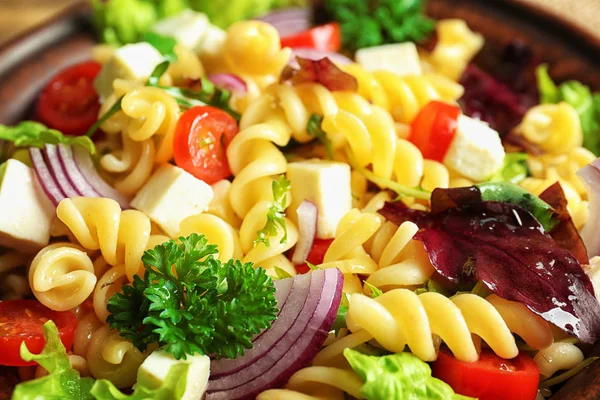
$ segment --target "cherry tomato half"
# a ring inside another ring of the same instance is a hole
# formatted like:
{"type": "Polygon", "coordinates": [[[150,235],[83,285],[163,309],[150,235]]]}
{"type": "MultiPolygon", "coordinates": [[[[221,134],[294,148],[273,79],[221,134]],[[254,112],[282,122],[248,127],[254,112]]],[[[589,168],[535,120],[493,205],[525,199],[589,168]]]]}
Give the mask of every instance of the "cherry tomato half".
{"type": "MultiPolygon", "coordinates": [[[[318,265],[323,263],[324,256],[327,251],[333,240],[334,239],[321,239],[315,238],[313,244],[309,253],[306,260],[314,265],[318,265]]],[[[296,270],[298,274],[303,274],[311,271],[307,263],[295,265],[296,270]]],[[[293,252],[291,256],[293,258],[293,252]]]]}
{"type": "Polygon", "coordinates": [[[38,354],[42,351],[45,343],[43,324],[49,320],[53,321],[57,326],[61,340],[66,349],[70,349],[73,343],[77,322],[76,316],[71,311],[61,312],[51,310],[35,300],[8,300],[0,302],[0,365],[13,366],[23,366],[36,365],[36,362],[24,362],[20,356],[20,343],[25,342],[30,352],[38,354]]]}
{"type": "Polygon", "coordinates": [[[482,350],[479,360],[472,363],[460,361],[453,357],[447,349],[441,349],[437,359],[432,366],[433,376],[449,384],[456,393],[477,398],[481,400],[534,400],[537,394],[539,379],[539,370],[534,360],[526,354],[522,353],[510,360],[500,358],[491,351],[486,349],[482,350]]]}
{"type": "Polygon", "coordinates": [[[93,61],[89,61],[66,68],[53,77],[40,94],[37,105],[37,115],[40,121],[48,126],[68,135],[83,135],[96,122],[100,106],[98,95],[93,85],[94,80],[102,68],[101,64],[93,61]]]}
{"type": "Polygon", "coordinates": [[[411,124],[411,133],[409,140],[421,150],[424,158],[442,162],[454,138],[456,131],[461,110],[458,106],[438,101],[432,101],[425,105],[411,124]]]}
{"type": "Polygon", "coordinates": [[[338,23],[329,23],[324,25],[318,26],[281,39],[281,47],[300,48],[311,48],[323,51],[336,52],[340,50],[341,46],[341,29],[338,23]]]}
{"type": "Polygon", "coordinates": [[[235,119],[224,111],[210,106],[197,106],[188,110],[181,115],[177,125],[174,137],[174,156],[176,164],[191,174],[207,183],[212,184],[231,175],[226,154],[226,150],[230,142],[239,130],[235,119]]]}

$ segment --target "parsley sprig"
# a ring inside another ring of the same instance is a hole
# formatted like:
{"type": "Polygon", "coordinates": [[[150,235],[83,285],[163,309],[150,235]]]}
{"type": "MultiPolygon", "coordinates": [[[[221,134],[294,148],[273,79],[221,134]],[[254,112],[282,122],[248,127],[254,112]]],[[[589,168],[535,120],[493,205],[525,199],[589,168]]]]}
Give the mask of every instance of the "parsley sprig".
{"type": "Polygon", "coordinates": [[[255,246],[261,243],[268,247],[270,246],[269,238],[272,237],[277,236],[279,227],[283,228],[284,234],[280,242],[284,244],[287,240],[287,229],[285,219],[285,210],[287,206],[287,195],[291,187],[290,181],[282,174],[278,179],[273,181],[272,185],[273,197],[273,202],[267,213],[267,221],[264,227],[257,232],[257,237],[254,241],[255,246]]]}
{"type": "Polygon", "coordinates": [[[316,138],[320,142],[324,145],[327,154],[328,160],[333,160],[333,145],[331,141],[323,130],[322,125],[323,117],[316,113],[313,113],[310,118],[307,125],[307,133],[311,136],[316,138]]]}
{"type": "Polygon", "coordinates": [[[136,275],[132,284],[123,287],[122,293],[117,293],[110,298],[107,307],[110,313],[107,320],[112,329],[117,329],[123,337],[130,339],[138,349],[143,350],[151,343],[158,343],[178,359],[185,359],[186,355],[209,354],[218,357],[236,358],[252,347],[252,337],[270,326],[277,314],[274,283],[261,268],[254,269],[253,264],[232,260],[222,263],[213,256],[217,253],[217,247],[208,243],[203,235],[193,234],[188,237],[179,237],[180,244],[172,240],[146,251],[142,259],[145,269],[144,278],[136,275]]]}

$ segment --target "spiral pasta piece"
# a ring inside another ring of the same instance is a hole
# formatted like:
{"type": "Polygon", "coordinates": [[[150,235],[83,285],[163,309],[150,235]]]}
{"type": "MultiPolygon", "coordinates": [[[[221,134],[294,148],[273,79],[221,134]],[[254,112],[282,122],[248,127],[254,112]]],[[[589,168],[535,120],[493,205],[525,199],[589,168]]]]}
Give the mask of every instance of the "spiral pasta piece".
{"type": "Polygon", "coordinates": [[[150,237],[151,227],[149,218],[142,212],[135,210],[129,210],[121,211],[120,207],[115,200],[104,198],[90,198],[77,197],[61,201],[57,208],[57,216],[69,229],[83,248],[90,250],[100,250],[106,262],[112,266],[124,265],[124,273],[131,282],[135,274],[141,274],[143,270],[141,259],[144,252],[147,248],[150,237]]]}
{"type": "Polygon", "coordinates": [[[235,213],[231,204],[229,195],[231,187],[231,181],[224,179],[217,182],[212,185],[213,193],[213,198],[210,203],[206,212],[216,216],[227,222],[230,225],[235,228],[239,228],[241,224],[241,220],[235,213]]]}
{"type": "Polygon", "coordinates": [[[511,302],[490,296],[489,301],[473,294],[458,294],[449,299],[439,293],[429,292],[418,295],[407,289],[396,289],[385,293],[375,299],[359,294],[351,295],[347,318],[348,327],[353,333],[338,340],[322,350],[313,361],[313,365],[325,365],[349,347],[355,347],[374,338],[386,349],[393,352],[401,352],[407,344],[413,353],[424,361],[434,361],[437,356],[435,335],[445,342],[456,358],[470,363],[478,359],[477,343],[472,339],[472,333],[483,339],[496,354],[503,358],[510,359],[519,354],[512,332],[518,334],[533,348],[544,348],[549,346],[553,339],[551,330],[548,324],[519,303],[511,302]]]}
{"type": "Polygon", "coordinates": [[[546,379],[550,377],[560,370],[568,370],[575,367],[585,360],[583,352],[578,347],[571,343],[565,342],[556,342],[547,348],[537,352],[534,359],[540,370],[541,379],[546,379]]]}
{"type": "Polygon", "coordinates": [[[458,19],[439,20],[436,24],[437,38],[438,38],[436,46],[431,54],[425,59],[440,73],[456,81],[459,80],[467,65],[483,46],[484,42],[483,36],[470,30],[465,21],[458,19]]]}
{"type": "Polygon", "coordinates": [[[65,311],[77,307],[87,299],[94,289],[97,280],[94,271],[94,266],[88,255],[80,247],[67,243],[56,243],[46,247],[39,252],[32,262],[29,271],[29,284],[35,297],[48,308],[58,311],[65,311]]]}
{"type": "Polygon", "coordinates": [[[569,152],[583,145],[583,135],[579,116],[574,108],[566,102],[562,102],[557,104],[543,104],[533,107],[528,110],[519,126],[516,129],[529,141],[539,146],[546,152],[554,154],[560,154],[569,152]]]}
{"type": "MultiPolygon", "coordinates": [[[[378,264],[378,270],[369,276],[366,281],[372,285],[384,291],[396,288],[405,287],[412,288],[423,285],[428,281],[434,270],[425,251],[421,242],[412,239],[418,231],[418,227],[413,222],[405,222],[400,227],[388,221],[383,224],[372,237],[367,251],[378,264]]],[[[365,285],[365,294],[370,294],[370,289],[365,285]]]]}
{"type": "Polygon", "coordinates": [[[360,378],[354,371],[322,366],[312,366],[300,370],[290,377],[285,389],[273,389],[265,391],[257,396],[257,400],[311,400],[316,399],[323,400],[344,399],[344,392],[356,398],[362,398],[360,392],[363,382],[360,378]]]}
{"type": "Polygon", "coordinates": [[[407,123],[412,122],[422,107],[433,100],[439,100],[454,103],[464,94],[464,88],[456,82],[442,75],[434,74],[400,76],[388,71],[369,72],[358,64],[351,64],[343,67],[345,71],[357,78],[359,94],[367,100],[389,112],[396,121],[407,123]]]}
{"type": "Polygon", "coordinates": [[[103,325],[92,334],[86,349],[86,357],[89,370],[92,376],[97,379],[109,379],[117,388],[131,387],[136,381],[137,370],[149,353],[150,349],[144,353],[140,352],[131,342],[120,336],[118,332],[111,331],[108,325],[103,325]]]}
{"type": "Polygon", "coordinates": [[[218,253],[217,257],[221,262],[226,262],[232,259],[241,259],[243,255],[242,248],[239,236],[236,230],[230,225],[219,217],[209,214],[199,214],[187,218],[181,222],[180,227],[181,230],[179,236],[188,236],[193,233],[201,234],[205,236],[209,243],[217,245],[218,253]]]}

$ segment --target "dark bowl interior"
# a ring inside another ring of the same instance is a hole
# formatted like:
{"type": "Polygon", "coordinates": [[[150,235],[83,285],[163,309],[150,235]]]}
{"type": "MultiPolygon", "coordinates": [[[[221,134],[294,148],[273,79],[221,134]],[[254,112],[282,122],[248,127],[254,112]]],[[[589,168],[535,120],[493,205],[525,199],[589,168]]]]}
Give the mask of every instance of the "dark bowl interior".
{"type": "MultiPolygon", "coordinates": [[[[576,79],[600,91],[600,74],[594,74],[600,66],[600,39],[589,35],[564,21],[546,13],[540,9],[525,5],[517,0],[429,0],[427,12],[434,18],[447,18],[454,17],[466,20],[472,29],[481,33],[487,38],[485,51],[496,52],[515,39],[519,39],[528,44],[539,59],[550,64],[552,76],[558,81],[576,79]]],[[[89,11],[85,5],[78,4],[39,27],[15,39],[0,49],[0,123],[13,124],[31,115],[31,108],[38,93],[48,79],[65,66],[88,59],[95,40],[93,31],[89,21],[89,11]]],[[[571,379],[552,398],[558,400],[585,400],[600,399],[600,363],[596,362],[571,379]]],[[[600,344],[591,349],[591,355],[600,355],[600,344]]]]}

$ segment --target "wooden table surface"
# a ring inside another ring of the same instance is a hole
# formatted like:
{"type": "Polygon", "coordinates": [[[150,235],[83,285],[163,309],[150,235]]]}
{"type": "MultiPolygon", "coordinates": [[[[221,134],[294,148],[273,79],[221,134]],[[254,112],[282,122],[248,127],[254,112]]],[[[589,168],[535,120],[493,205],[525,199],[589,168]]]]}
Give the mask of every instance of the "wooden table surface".
{"type": "MultiPolygon", "coordinates": [[[[68,5],[84,0],[0,0],[0,44],[21,32],[39,23],[55,14],[68,5]]],[[[524,2],[535,3],[560,15],[564,15],[585,29],[600,36],[600,0],[519,0],[524,2]]],[[[484,1],[512,1],[510,0],[480,0],[484,1]]]]}

